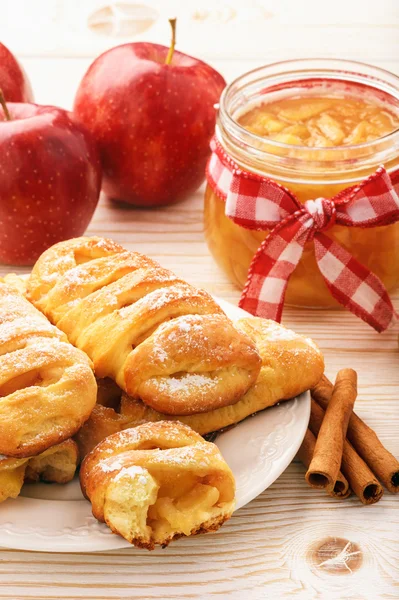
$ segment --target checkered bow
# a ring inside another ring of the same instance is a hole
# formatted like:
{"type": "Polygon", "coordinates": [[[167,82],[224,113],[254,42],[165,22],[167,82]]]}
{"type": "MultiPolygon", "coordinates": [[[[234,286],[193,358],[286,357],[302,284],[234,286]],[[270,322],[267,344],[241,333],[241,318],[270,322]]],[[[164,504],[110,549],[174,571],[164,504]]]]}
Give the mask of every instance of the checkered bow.
{"type": "Polygon", "coordinates": [[[302,255],[306,242],[313,241],[317,264],[327,286],[335,299],[380,332],[388,328],[397,318],[387,291],[379,278],[357,260],[342,246],[323,232],[335,223],[346,226],[367,228],[392,224],[399,220],[399,171],[390,176],[382,166],[358,185],[344,190],[331,199],[321,198],[301,203],[291,191],[272,180],[243,170],[228,156],[218,141],[214,138],[211,143],[212,154],[207,167],[207,179],[212,188],[225,203],[225,214],[243,228],[258,230],[270,230],[269,234],[259,247],[249,268],[247,281],[242,294],[239,305],[250,313],[280,321],[288,282],[302,255]]]}

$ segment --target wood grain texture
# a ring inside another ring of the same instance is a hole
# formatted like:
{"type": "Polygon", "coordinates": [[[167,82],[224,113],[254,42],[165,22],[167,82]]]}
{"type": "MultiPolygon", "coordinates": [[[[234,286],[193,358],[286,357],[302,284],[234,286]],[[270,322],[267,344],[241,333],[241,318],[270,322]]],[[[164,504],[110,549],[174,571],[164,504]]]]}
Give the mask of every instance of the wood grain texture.
{"type": "MultiPolygon", "coordinates": [[[[0,552],[0,598],[84,598],[88,599],[139,598],[243,598],[250,594],[256,600],[274,595],[279,598],[337,598],[360,599],[393,598],[399,591],[399,498],[386,494],[380,503],[372,507],[364,507],[354,498],[341,502],[330,498],[324,493],[308,488],[304,481],[304,467],[294,462],[276,483],[248,506],[238,512],[219,534],[180,541],[163,551],[159,550],[151,554],[133,549],[101,554],[70,555],[29,553],[4,550],[0,552]],[[349,571],[340,561],[319,567],[322,559],[315,558],[315,548],[334,538],[344,539],[360,547],[362,561],[357,571],[349,571]]],[[[324,351],[328,374],[332,379],[339,369],[350,366],[359,372],[359,397],[356,404],[356,411],[379,435],[391,452],[399,456],[399,383],[397,329],[379,335],[345,311],[315,311],[286,308],[283,323],[299,332],[313,337],[324,351]]],[[[202,195],[200,191],[193,198],[180,205],[155,212],[113,206],[103,198],[88,233],[109,236],[128,247],[149,254],[189,281],[233,302],[237,302],[239,293],[216,266],[208,253],[202,234],[202,195]]],[[[394,301],[399,309],[399,295],[394,301]]]]}
{"type": "MultiPolygon", "coordinates": [[[[0,599],[29,599],[108,600],[122,598],[170,600],[193,599],[264,600],[268,598],[310,600],[374,600],[399,598],[399,497],[386,493],[379,504],[364,508],[355,497],[342,502],[328,497],[324,492],[310,489],[304,481],[305,468],[295,461],[267,491],[237,513],[219,533],[176,542],[167,549],[149,553],[132,549],[96,554],[45,554],[0,549],[0,599]]],[[[356,58],[399,72],[397,41],[399,22],[396,0],[381,0],[377,3],[337,0],[333,6],[313,0],[297,3],[285,0],[186,2],[184,20],[189,30],[180,36],[181,47],[208,60],[230,80],[241,73],[269,61],[295,57],[324,55],[356,58]],[[189,25],[189,11],[199,11],[196,27],[189,25]],[[238,13],[239,18],[225,20],[230,6],[238,13]]],[[[332,379],[340,368],[351,367],[359,372],[359,393],[355,410],[378,434],[389,450],[399,457],[399,375],[398,328],[379,335],[347,312],[285,309],[284,324],[315,339],[325,354],[328,376],[332,379]]],[[[109,236],[129,248],[149,254],[182,277],[235,304],[240,295],[214,263],[204,242],[202,220],[202,190],[183,204],[154,211],[127,209],[102,199],[88,233],[109,236]]],[[[122,40],[77,37],[80,21],[71,26],[60,0],[41,3],[41,35],[30,36],[32,2],[25,3],[25,22],[21,0],[5,0],[10,9],[0,24],[0,36],[21,54],[25,68],[29,71],[38,102],[59,104],[70,109],[78,82],[95,53],[122,40]],[[46,19],[55,25],[51,34],[44,35],[49,26],[46,19]],[[16,23],[14,14],[19,13],[23,21],[16,23]],[[77,43],[68,41],[72,30],[77,43]]],[[[167,32],[166,28],[136,38],[160,40],[167,32]]],[[[399,292],[394,299],[399,310],[399,292]]],[[[10,270],[1,265],[0,274],[10,270]]],[[[71,0],[70,8],[80,4],[71,0]]]]}

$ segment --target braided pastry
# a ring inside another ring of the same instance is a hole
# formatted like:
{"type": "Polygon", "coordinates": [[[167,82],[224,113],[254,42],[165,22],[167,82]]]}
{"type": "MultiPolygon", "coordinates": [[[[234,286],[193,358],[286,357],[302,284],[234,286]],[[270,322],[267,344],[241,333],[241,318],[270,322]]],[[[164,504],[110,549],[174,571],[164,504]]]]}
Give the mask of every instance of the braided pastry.
{"type": "Polygon", "coordinates": [[[114,531],[136,546],[152,549],[157,545],[167,546],[174,538],[217,530],[231,516],[234,506],[235,485],[232,473],[215,445],[205,441],[188,427],[178,422],[161,421],[157,423],[150,423],[112,435],[99,444],[83,461],[80,473],[80,479],[83,493],[91,501],[93,514],[99,521],[104,522],[114,531]]]}
{"type": "Polygon", "coordinates": [[[166,414],[189,414],[207,411],[236,402],[256,380],[260,367],[260,359],[254,344],[244,333],[237,330],[209,294],[184,282],[149,258],[137,253],[127,251],[112,241],[99,238],[79,238],[57,244],[45,252],[38,260],[29,279],[27,291],[28,298],[82,350],[93,360],[97,378],[111,377],[131,396],[166,414]]]}
{"type": "Polygon", "coordinates": [[[69,439],[57,445],[53,446],[38,456],[29,458],[16,458],[4,457],[0,459],[0,503],[9,498],[16,498],[20,493],[23,483],[42,480],[47,482],[66,483],[72,480],[75,474],[79,457],[78,448],[76,444],[73,440],[69,439]]]}
{"type": "Polygon", "coordinates": [[[9,287],[13,288],[17,291],[22,295],[25,295],[26,291],[27,281],[27,275],[18,275],[14,273],[7,273],[4,277],[0,278],[0,282],[5,283],[9,287]]]}
{"type": "Polygon", "coordinates": [[[78,433],[76,437],[82,456],[86,455],[94,446],[111,433],[147,422],[156,422],[164,419],[181,421],[202,435],[230,426],[261,410],[274,405],[280,401],[290,399],[311,388],[320,380],[324,370],[323,358],[320,352],[312,341],[296,334],[273,321],[252,317],[241,319],[235,323],[236,327],[246,332],[256,344],[262,358],[262,365],[257,381],[235,405],[218,408],[208,412],[183,416],[164,415],[138,400],[122,394],[119,413],[109,407],[96,405],[89,419],[78,433]]]}
{"type": "Polygon", "coordinates": [[[45,317],[14,289],[0,282],[0,453],[12,457],[26,457],[36,455],[75,434],[89,416],[95,404],[96,398],[96,384],[89,360],[83,353],[68,343],[65,335],[49,323],[45,317]]]}

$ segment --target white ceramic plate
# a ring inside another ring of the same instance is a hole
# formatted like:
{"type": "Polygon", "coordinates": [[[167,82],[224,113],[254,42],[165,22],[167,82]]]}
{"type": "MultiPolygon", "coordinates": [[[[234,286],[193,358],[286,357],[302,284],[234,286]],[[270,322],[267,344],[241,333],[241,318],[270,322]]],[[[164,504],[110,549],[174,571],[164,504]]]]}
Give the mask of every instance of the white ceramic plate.
{"type": "MultiPolygon", "coordinates": [[[[47,484],[31,484],[23,487],[21,495],[15,500],[9,499],[0,505],[0,546],[23,550],[62,552],[102,551],[130,546],[125,540],[111,533],[105,525],[97,522],[91,514],[90,504],[82,496],[77,478],[67,485],[47,484]]],[[[218,436],[216,442],[235,476],[237,488],[237,499],[236,510],[248,503],[274,482],[292,461],[303,439],[308,424],[310,411],[310,394],[306,392],[297,398],[266,410],[244,421],[234,428],[218,436]]],[[[244,311],[222,300],[217,300],[230,318],[235,319],[248,315],[244,311]]]]}

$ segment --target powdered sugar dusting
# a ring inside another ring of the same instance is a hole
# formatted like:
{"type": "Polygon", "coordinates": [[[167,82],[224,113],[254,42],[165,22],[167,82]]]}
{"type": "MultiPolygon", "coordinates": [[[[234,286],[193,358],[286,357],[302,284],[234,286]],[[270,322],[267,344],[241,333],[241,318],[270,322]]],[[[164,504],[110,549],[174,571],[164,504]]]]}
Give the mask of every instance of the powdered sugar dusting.
{"type": "Polygon", "coordinates": [[[142,467],[133,465],[128,467],[122,467],[121,469],[114,479],[116,481],[127,475],[133,478],[137,479],[138,483],[142,485],[148,485],[148,472],[142,467]]]}
{"type": "Polygon", "coordinates": [[[277,324],[273,324],[274,325],[270,330],[267,336],[270,341],[284,341],[301,340],[313,348],[319,350],[313,340],[309,338],[305,338],[291,330],[277,324]]]}
{"type": "Polygon", "coordinates": [[[112,251],[113,252],[118,252],[120,248],[116,243],[109,239],[105,238],[91,238],[95,240],[95,247],[106,250],[108,252],[112,251]]]}
{"type": "Polygon", "coordinates": [[[60,332],[43,318],[43,320],[39,318],[36,319],[23,316],[7,322],[0,323],[0,345],[1,345],[13,339],[17,339],[25,335],[28,337],[37,333],[44,334],[49,333],[56,337],[62,338],[63,336],[60,332]]]}
{"type": "Polygon", "coordinates": [[[51,265],[51,271],[46,271],[45,273],[41,272],[41,279],[45,281],[48,284],[55,284],[66,271],[66,258],[62,253],[61,256],[52,256],[51,265]]]}
{"type": "Polygon", "coordinates": [[[214,459],[216,446],[208,442],[198,442],[193,444],[177,448],[171,448],[163,450],[155,450],[152,458],[152,462],[165,463],[169,464],[182,465],[188,464],[198,468],[208,468],[214,459]]]}
{"type": "Polygon", "coordinates": [[[167,353],[161,345],[155,344],[154,343],[153,349],[153,353],[157,360],[163,363],[168,359],[168,355],[167,353]]]}
{"type": "Polygon", "coordinates": [[[173,377],[163,378],[158,381],[159,389],[173,393],[186,392],[190,390],[191,387],[197,387],[201,389],[201,393],[208,391],[216,386],[219,382],[219,378],[195,373],[187,373],[179,377],[173,377]]]}
{"type": "Polygon", "coordinates": [[[120,459],[116,459],[112,462],[107,461],[107,462],[104,461],[100,463],[100,466],[103,472],[110,472],[123,468],[123,461],[122,463],[120,459]]]}
{"type": "MultiPolygon", "coordinates": [[[[164,348],[166,338],[169,341],[178,343],[182,346],[186,345],[192,348],[198,348],[204,346],[204,343],[208,341],[208,336],[205,335],[206,327],[206,323],[204,323],[204,315],[189,314],[177,317],[160,325],[153,334],[153,340],[152,355],[154,359],[162,363],[166,362],[169,356],[167,352],[164,348]]],[[[205,361],[211,358],[210,355],[204,358],[205,361]]]]}
{"type": "Polygon", "coordinates": [[[180,322],[179,325],[180,330],[185,332],[189,332],[191,328],[188,322],[186,321],[182,321],[184,322],[180,322]]]}
{"type": "Polygon", "coordinates": [[[267,335],[267,338],[271,341],[288,340],[286,341],[297,339],[301,337],[293,331],[280,326],[270,330],[267,335]]]}
{"type": "Polygon", "coordinates": [[[168,339],[172,341],[176,340],[180,340],[184,337],[190,338],[191,345],[200,344],[208,339],[204,334],[205,329],[204,328],[203,315],[195,315],[191,314],[189,315],[184,315],[165,323],[161,325],[157,332],[161,334],[169,329],[171,329],[167,336],[168,339]],[[201,336],[196,336],[199,332],[201,336]]]}
{"type": "MultiPolygon", "coordinates": [[[[175,302],[180,299],[186,298],[190,298],[190,300],[199,295],[200,293],[188,284],[182,283],[178,283],[174,285],[163,287],[151,292],[142,298],[140,302],[145,305],[145,309],[149,311],[156,311],[161,309],[171,302],[175,302]]],[[[120,309],[120,313],[123,318],[125,312],[129,312],[130,306],[120,309]]],[[[165,277],[165,282],[169,281],[170,277],[165,277]]]]}

